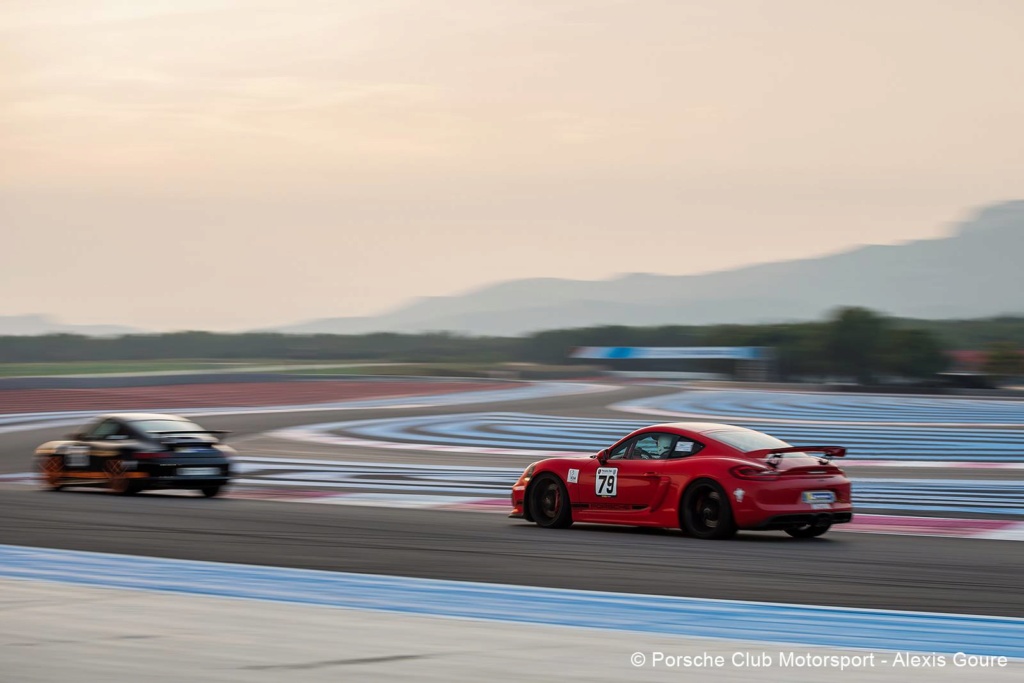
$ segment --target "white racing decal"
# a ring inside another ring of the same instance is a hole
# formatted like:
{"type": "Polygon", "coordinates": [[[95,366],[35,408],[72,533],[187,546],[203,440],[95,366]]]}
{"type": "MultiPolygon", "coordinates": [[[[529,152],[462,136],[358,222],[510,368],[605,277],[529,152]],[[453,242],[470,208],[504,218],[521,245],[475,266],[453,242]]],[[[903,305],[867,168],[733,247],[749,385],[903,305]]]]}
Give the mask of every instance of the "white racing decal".
{"type": "Polygon", "coordinates": [[[569,469],[567,479],[568,483],[578,483],[579,469],[569,469]]]}
{"type": "Polygon", "coordinates": [[[65,466],[70,467],[87,467],[89,464],[89,448],[85,446],[70,446],[64,451],[65,459],[65,466]]]}
{"type": "Polygon", "coordinates": [[[595,483],[596,495],[602,497],[615,497],[617,494],[617,468],[611,467],[602,467],[597,469],[596,479],[595,483]]]}

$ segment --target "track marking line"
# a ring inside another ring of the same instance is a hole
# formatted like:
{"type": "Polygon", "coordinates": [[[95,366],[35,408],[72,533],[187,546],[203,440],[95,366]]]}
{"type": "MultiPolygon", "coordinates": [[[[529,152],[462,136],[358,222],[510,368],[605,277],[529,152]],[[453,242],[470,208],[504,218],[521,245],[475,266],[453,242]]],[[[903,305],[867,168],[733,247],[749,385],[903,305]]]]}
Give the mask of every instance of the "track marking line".
{"type": "Polygon", "coordinates": [[[1024,619],[1001,617],[726,600],[531,587],[514,585],[333,572],[0,545],[0,577],[81,585],[317,605],[327,607],[518,623],[529,623],[678,636],[892,651],[966,653],[1024,658],[1024,619]]]}

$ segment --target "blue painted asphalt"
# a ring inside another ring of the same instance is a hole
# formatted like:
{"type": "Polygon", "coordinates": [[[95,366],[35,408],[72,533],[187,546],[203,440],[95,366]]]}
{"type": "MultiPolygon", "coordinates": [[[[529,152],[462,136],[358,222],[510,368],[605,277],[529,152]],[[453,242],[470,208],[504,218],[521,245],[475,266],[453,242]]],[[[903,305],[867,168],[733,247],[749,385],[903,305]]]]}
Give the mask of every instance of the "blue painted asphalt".
{"type": "Polygon", "coordinates": [[[982,654],[1024,658],[1024,619],[948,614],[920,613],[609,593],[263,567],[0,545],[0,577],[49,581],[97,587],[137,589],[434,616],[618,630],[654,634],[876,650],[982,654]]]}
{"type": "Polygon", "coordinates": [[[1024,515],[1024,482],[1011,480],[889,479],[853,479],[852,499],[856,509],[880,511],[963,513],[993,515],[1004,518],[1024,515]]]}
{"type": "Polygon", "coordinates": [[[620,404],[624,407],[643,407],[680,413],[713,416],[880,423],[889,422],[918,423],[933,423],[939,426],[944,423],[1001,424],[1024,425],[1024,401],[968,398],[953,398],[906,395],[869,395],[852,393],[794,392],[743,390],[700,390],[641,399],[620,404]]]}
{"type": "MultiPolygon", "coordinates": [[[[602,390],[601,385],[567,382],[549,382],[533,384],[526,383],[489,390],[473,390],[412,396],[396,396],[365,400],[347,400],[323,403],[283,405],[277,406],[197,408],[193,407],[152,409],[148,411],[193,416],[310,412],[329,410],[354,410],[388,408],[424,407],[469,405],[511,401],[530,400],[572,395],[602,390]]],[[[16,413],[0,415],[0,433],[31,430],[60,426],[78,425],[98,415],[111,411],[100,407],[94,410],[16,413]]]]}
{"type": "MultiPolygon", "coordinates": [[[[313,425],[300,429],[321,433],[337,430],[368,439],[468,447],[552,450],[592,453],[610,445],[629,432],[661,420],[611,419],[584,418],[505,412],[483,412],[445,415],[391,418],[313,425]]],[[[816,425],[743,422],[742,426],[768,433],[793,444],[835,444],[847,446],[850,459],[888,459],[1011,462],[1024,461],[1024,429],[965,428],[816,425]]]]}

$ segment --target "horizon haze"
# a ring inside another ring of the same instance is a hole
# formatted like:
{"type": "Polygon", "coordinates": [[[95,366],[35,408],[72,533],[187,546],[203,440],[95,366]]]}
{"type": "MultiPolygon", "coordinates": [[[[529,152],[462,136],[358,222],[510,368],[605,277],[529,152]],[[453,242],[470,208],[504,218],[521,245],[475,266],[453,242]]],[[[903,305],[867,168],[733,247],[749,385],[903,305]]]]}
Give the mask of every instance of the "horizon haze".
{"type": "Polygon", "coordinates": [[[69,324],[129,326],[148,330],[269,328],[317,318],[369,316],[396,309],[419,297],[456,295],[514,279],[545,278],[599,281],[627,272],[682,276],[833,254],[864,244],[890,245],[941,237],[973,208],[1022,196],[1024,93],[1023,5],[989,1],[947,7],[920,0],[843,5],[806,0],[714,2],[500,1],[496,2],[384,0],[372,4],[210,0],[145,3],[12,0],[0,8],[1,45],[0,216],[7,248],[0,250],[0,316],[46,314],[69,324]]]}

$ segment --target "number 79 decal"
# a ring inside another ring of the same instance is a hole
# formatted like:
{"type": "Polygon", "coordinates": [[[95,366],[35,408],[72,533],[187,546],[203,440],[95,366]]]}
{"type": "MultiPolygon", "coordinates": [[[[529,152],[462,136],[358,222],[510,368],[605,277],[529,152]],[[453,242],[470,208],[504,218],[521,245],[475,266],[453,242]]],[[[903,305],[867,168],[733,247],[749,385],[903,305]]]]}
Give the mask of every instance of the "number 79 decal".
{"type": "Polygon", "coordinates": [[[597,468],[595,485],[596,489],[596,495],[603,497],[615,497],[617,494],[617,468],[610,467],[597,468]]]}

